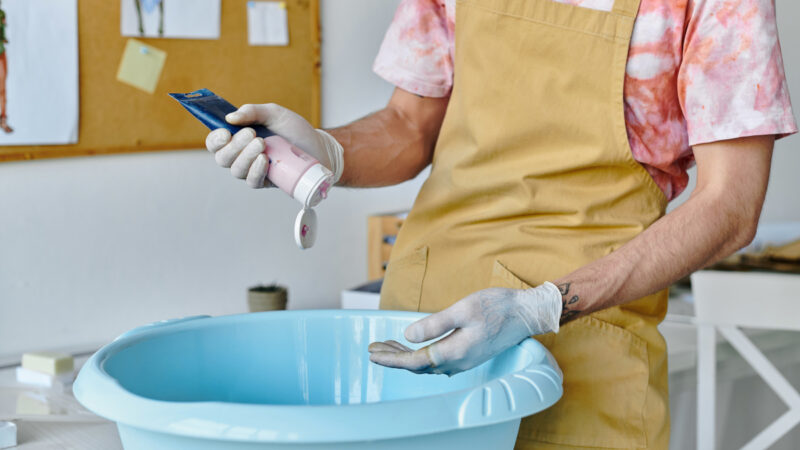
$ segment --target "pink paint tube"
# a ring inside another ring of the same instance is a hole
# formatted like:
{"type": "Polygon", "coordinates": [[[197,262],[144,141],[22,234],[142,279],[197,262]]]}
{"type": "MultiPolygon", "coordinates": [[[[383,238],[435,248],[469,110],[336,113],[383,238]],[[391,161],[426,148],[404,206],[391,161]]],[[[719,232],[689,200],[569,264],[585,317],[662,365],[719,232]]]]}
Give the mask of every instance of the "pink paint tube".
{"type": "MultiPolygon", "coordinates": [[[[270,161],[267,177],[273,184],[303,204],[304,208],[314,207],[327,196],[327,192],[332,184],[333,174],[315,159],[263,126],[257,125],[250,125],[259,137],[263,137],[266,144],[265,152],[270,161]]],[[[222,128],[228,129],[232,135],[243,128],[229,123],[225,119],[226,115],[237,110],[235,106],[207,89],[203,89],[185,94],[175,93],[169,94],[193,115],[211,130],[222,128]]]]}
{"type": "MultiPolygon", "coordinates": [[[[311,247],[315,241],[317,232],[317,218],[312,208],[325,198],[333,182],[333,173],[312,157],[263,126],[251,125],[257,136],[263,138],[266,146],[265,153],[269,161],[267,177],[273,184],[300,202],[303,206],[295,221],[295,241],[299,247],[305,249],[311,247]]],[[[211,130],[222,128],[228,129],[232,135],[243,128],[228,123],[225,119],[226,115],[238,109],[206,88],[197,91],[185,94],[174,93],[169,95],[180,102],[182,106],[211,130]]]]}
{"type": "Polygon", "coordinates": [[[315,159],[291,144],[279,136],[275,135],[264,139],[266,147],[265,153],[269,159],[269,168],[267,177],[272,183],[308,208],[315,206],[327,196],[327,192],[332,183],[333,173],[315,159]]]}

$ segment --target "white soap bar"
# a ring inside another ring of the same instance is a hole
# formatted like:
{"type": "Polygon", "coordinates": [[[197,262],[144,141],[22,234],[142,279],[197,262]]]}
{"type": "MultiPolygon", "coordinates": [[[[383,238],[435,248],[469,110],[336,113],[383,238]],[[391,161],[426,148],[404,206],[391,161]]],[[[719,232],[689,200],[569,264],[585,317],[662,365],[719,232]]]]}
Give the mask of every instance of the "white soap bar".
{"type": "Polygon", "coordinates": [[[6,422],[2,421],[4,422],[0,422],[0,449],[3,449],[17,446],[17,428],[15,423],[11,422],[6,422]]]}
{"type": "Polygon", "coordinates": [[[57,375],[51,375],[37,371],[28,369],[24,367],[16,367],[16,378],[19,383],[50,388],[68,385],[72,383],[74,379],[74,371],[57,375]]]}
{"type": "Polygon", "coordinates": [[[21,366],[27,369],[53,375],[58,375],[64,373],[71,373],[74,369],[74,360],[72,356],[64,353],[48,352],[34,352],[23,354],[21,366]]]}

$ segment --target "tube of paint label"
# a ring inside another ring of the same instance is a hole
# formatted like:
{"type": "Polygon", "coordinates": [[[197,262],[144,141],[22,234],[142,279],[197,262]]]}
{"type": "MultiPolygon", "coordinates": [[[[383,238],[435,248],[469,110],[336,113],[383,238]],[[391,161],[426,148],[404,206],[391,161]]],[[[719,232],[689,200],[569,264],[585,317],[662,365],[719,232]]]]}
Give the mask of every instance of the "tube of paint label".
{"type": "MultiPolygon", "coordinates": [[[[255,130],[256,135],[264,139],[266,148],[264,152],[269,161],[267,177],[273,184],[300,202],[304,208],[310,208],[316,205],[327,196],[327,192],[332,185],[333,173],[312,157],[263,126],[254,125],[249,127],[255,130]]],[[[233,134],[244,128],[228,123],[225,119],[226,115],[237,110],[232,104],[207,89],[203,89],[186,94],[174,93],[169,94],[194,116],[210,129],[226,128],[233,134]]]]}

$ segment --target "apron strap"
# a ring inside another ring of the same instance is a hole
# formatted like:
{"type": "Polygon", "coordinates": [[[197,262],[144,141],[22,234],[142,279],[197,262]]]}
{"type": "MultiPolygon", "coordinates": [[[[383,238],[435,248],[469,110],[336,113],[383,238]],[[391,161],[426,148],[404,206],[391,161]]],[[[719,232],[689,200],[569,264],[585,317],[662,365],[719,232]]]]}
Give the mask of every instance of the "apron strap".
{"type": "Polygon", "coordinates": [[[637,15],[640,3],[640,0],[615,0],[613,7],[612,12],[616,14],[621,15],[628,17],[635,18],[637,15]]]}

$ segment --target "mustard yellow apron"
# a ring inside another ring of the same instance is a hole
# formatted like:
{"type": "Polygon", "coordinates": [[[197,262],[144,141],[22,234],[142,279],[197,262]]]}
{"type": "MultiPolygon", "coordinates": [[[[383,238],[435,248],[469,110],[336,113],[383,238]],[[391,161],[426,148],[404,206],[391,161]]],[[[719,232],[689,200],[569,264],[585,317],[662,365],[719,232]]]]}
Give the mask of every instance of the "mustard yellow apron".
{"type": "MultiPolygon", "coordinates": [[[[667,201],[646,171],[633,159],[626,132],[623,107],[623,84],[631,33],[640,1],[617,0],[609,13],[545,0],[459,0],[456,9],[455,84],[434,156],[431,175],[422,188],[393,249],[381,297],[381,308],[437,312],[473,292],[492,286],[522,288],[554,280],[617,249],[662,216],[667,201]]],[[[666,312],[667,292],[663,292],[584,317],[563,326],[560,332],[537,337],[554,355],[564,372],[564,397],[554,407],[522,421],[516,448],[667,448],[669,429],[666,345],[656,328],[666,312]]]]}

